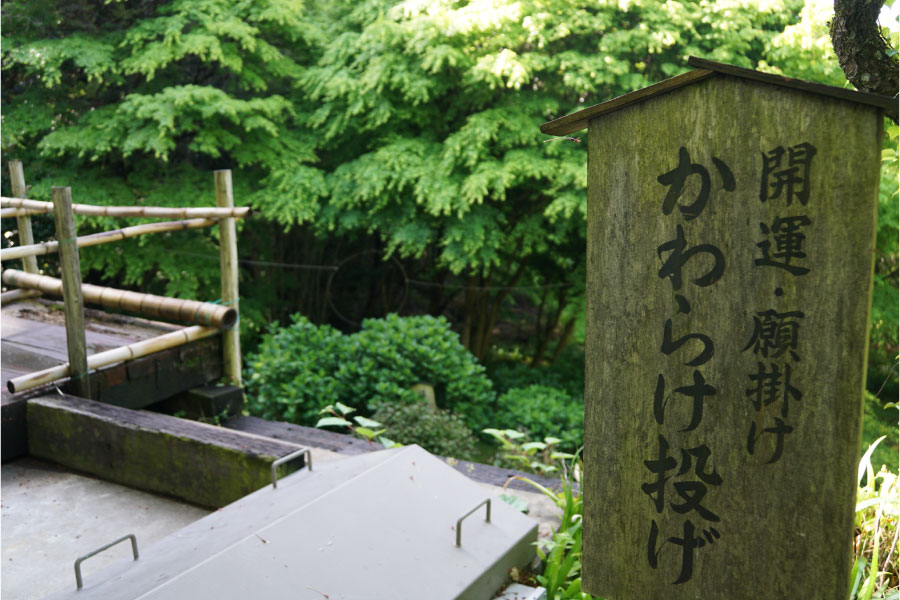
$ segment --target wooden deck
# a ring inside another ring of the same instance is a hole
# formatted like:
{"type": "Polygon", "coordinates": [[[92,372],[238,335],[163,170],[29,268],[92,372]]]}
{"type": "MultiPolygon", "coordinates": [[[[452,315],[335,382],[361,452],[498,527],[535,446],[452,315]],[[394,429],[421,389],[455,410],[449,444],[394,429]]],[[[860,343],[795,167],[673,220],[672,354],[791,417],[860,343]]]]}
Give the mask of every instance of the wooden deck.
{"type": "MultiPolygon", "coordinates": [[[[6,387],[9,379],[67,362],[66,337],[62,303],[44,299],[18,301],[2,307],[0,326],[0,375],[3,385],[1,393],[3,461],[25,452],[25,400],[59,388],[63,392],[70,391],[66,380],[13,394],[6,387]]],[[[216,336],[129,362],[110,366],[91,373],[91,398],[111,404],[131,408],[142,408],[190,389],[218,379],[222,376],[222,358],[220,337],[216,336]]],[[[89,355],[176,331],[181,326],[85,308],[85,336],[89,355]]]]}

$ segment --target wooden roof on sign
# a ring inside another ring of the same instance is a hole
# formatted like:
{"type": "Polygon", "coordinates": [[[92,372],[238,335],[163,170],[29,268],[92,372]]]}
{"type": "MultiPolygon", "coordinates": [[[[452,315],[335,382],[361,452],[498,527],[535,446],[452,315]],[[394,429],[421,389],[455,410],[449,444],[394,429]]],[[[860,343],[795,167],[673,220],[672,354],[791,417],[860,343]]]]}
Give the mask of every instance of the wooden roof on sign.
{"type": "Polygon", "coordinates": [[[644,88],[540,125],[541,132],[550,135],[566,135],[587,128],[589,120],[625,107],[720,74],[728,75],[808,92],[872,106],[884,110],[887,114],[896,116],[898,111],[897,98],[825,85],[716,62],[696,57],[689,57],[688,64],[695,69],[644,88]]]}

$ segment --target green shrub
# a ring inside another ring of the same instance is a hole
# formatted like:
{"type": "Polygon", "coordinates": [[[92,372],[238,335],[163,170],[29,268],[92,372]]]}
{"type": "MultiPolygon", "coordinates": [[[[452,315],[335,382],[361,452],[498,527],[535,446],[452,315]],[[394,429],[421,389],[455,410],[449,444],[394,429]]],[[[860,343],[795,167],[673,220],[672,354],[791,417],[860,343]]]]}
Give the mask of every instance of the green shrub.
{"type": "Polygon", "coordinates": [[[583,443],[584,420],[583,401],[581,397],[573,397],[561,389],[539,385],[532,385],[510,390],[498,399],[498,411],[494,422],[511,429],[526,429],[533,439],[538,440],[547,437],[556,437],[561,439],[560,448],[570,452],[577,450],[583,443]]]}
{"type": "Polygon", "coordinates": [[[430,452],[443,456],[472,460],[476,452],[476,438],[462,419],[444,410],[434,409],[421,401],[410,404],[391,404],[383,403],[372,417],[387,428],[386,435],[395,441],[405,444],[417,444],[430,452]]]}
{"type": "Polygon", "coordinates": [[[285,327],[272,326],[264,335],[256,353],[248,356],[244,377],[247,393],[247,407],[251,414],[265,418],[312,425],[316,422],[319,410],[339,399],[343,385],[334,375],[339,371],[341,361],[345,360],[350,351],[349,340],[337,330],[327,326],[316,326],[300,315],[292,315],[292,323],[285,327]]]}
{"type": "Polygon", "coordinates": [[[263,338],[256,353],[249,355],[246,376],[249,411],[265,418],[285,420],[306,425],[316,424],[318,412],[325,406],[339,402],[356,409],[364,416],[372,414],[382,403],[409,404],[421,401],[421,397],[410,389],[414,384],[425,383],[433,386],[438,406],[460,415],[473,427],[487,423],[495,405],[495,398],[490,381],[474,357],[463,347],[445,319],[427,316],[405,317],[390,314],[387,318],[365,320],[361,331],[346,336],[327,326],[315,326],[302,316],[294,315],[288,327],[273,327],[263,338]]]}
{"type": "Polygon", "coordinates": [[[583,348],[571,343],[563,351],[555,363],[549,364],[542,364],[532,367],[525,363],[526,359],[517,352],[497,354],[486,364],[487,375],[491,380],[497,394],[501,395],[512,389],[526,387],[532,385],[540,385],[565,390],[570,396],[583,396],[585,375],[585,356],[583,348]]]}
{"type": "MultiPolygon", "coordinates": [[[[486,377],[484,369],[462,345],[446,319],[427,316],[402,317],[392,314],[383,319],[368,319],[363,322],[361,331],[351,336],[352,356],[342,366],[340,374],[350,398],[365,398],[367,410],[374,412],[383,401],[412,403],[421,397],[409,389],[416,384],[423,383],[433,385],[437,407],[451,410],[464,418],[471,427],[479,426],[490,415],[495,397],[490,380],[486,377]]],[[[351,405],[359,405],[358,400],[351,405]]]]}

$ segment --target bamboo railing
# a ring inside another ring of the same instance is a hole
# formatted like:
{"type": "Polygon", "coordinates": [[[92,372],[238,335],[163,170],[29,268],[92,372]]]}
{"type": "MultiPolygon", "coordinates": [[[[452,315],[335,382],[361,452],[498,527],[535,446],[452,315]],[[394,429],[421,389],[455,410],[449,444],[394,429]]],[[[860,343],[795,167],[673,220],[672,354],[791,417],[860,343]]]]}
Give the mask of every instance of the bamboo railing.
{"type": "MultiPolygon", "coordinates": [[[[87,370],[94,370],[117,363],[138,358],[218,334],[219,330],[211,327],[193,326],[187,328],[131,344],[92,355],[87,358],[87,370]]],[[[11,379],[7,383],[7,389],[11,392],[15,393],[53,382],[72,375],[68,362],[60,365],[11,379]]]]}
{"type": "MultiPolygon", "coordinates": [[[[109,243],[141,235],[206,227],[217,224],[217,220],[209,218],[199,218],[195,219],[144,224],[83,236],[76,238],[76,245],[80,248],[109,243]]],[[[12,247],[0,250],[0,261],[11,260],[26,257],[54,253],[58,251],[59,241],[50,241],[36,244],[12,247]]]]}
{"type": "MultiPolygon", "coordinates": [[[[242,218],[248,216],[252,210],[248,207],[228,208],[199,207],[183,208],[131,206],[104,206],[77,204],[73,204],[72,209],[75,215],[90,216],[162,218],[177,219],[202,218],[212,218],[219,219],[228,217],[235,218],[242,218]]],[[[53,211],[53,203],[22,198],[0,197],[0,207],[7,208],[26,209],[35,213],[49,213],[53,211]]]]}
{"type": "Polygon", "coordinates": [[[98,206],[72,203],[70,188],[53,188],[53,203],[27,199],[23,168],[20,161],[10,161],[9,166],[14,197],[0,197],[0,217],[17,217],[20,246],[0,250],[0,262],[21,258],[24,270],[4,269],[1,281],[19,288],[0,294],[0,301],[5,303],[46,293],[63,297],[66,320],[68,363],[8,380],[7,387],[12,392],[19,392],[70,376],[78,396],[90,397],[89,371],[115,363],[134,359],[221,333],[223,337],[224,376],[229,382],[241,386],[241,366],[239,333],[236,327],[239,311],[236,238],[234,219],[246,217],[252,211],[247,207],[234,207],[230,171],[216,171],[215,176],[217,207],[172,208],[168,207],[98,206]],[[141,235],[205,227],[219,225],[222,299],[214,303],[177,299],[81,283],[78,249],[141,235]],[[125,310],[147,316],[197,324],[171,333],[93,355],[87,357],[83,320],[83,302],[125,310]],[[96,216],[180,219],[175,221],[144,224],[78,237],[75,231],[74,214],[96,216]],[[57,241],[35,243],[31,231],[30,215],[54,212],[57,241]],[[35,256],[59,253],[61,279],[39,275],[35,256]]]}
{"type": "MultiPolygon", "coordinates": [[[[200,324],[212,327],[229,329],[234,326],[237,318],[237,312],[235,308],[212,303],[166,297],[82,283],[81,288],[84,301],[91,304],[137,313],[143,316],[200,324]]],[[[63,280],[47,276],[31,274],[13,269],[7,269],[2,272],[2,282],[21,288],[33,289],[56,296],[63,296],[63,280]]]]}

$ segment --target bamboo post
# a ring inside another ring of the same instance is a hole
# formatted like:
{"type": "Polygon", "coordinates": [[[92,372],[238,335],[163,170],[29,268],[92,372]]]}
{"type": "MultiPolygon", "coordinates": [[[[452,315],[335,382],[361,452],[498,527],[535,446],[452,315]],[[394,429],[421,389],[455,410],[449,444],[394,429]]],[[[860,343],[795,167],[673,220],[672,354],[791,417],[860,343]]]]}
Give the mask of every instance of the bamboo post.
{"type": "MultiPolygon", "coordinates": [[[[24,171],[22,162],[18,160],[13,160],[9,162],[9,167],[13,196],[24,197],[26,194],[26,186],[24,176],[24,171]]],[[[30,216],[26,214],[17,217],[17,222],[20,247],[34,244],[31,220],[30,216]]],[[[38,273],[37,262],[35,256],[27,256],[22,258],[23,266],[23,270],[29,273],[38,273]]]]}
{"type": "Polygon", "coordinates": [[[60,268],[62,279],[68,354],[70,369],[75,394],[84,398],[90,398],[90,385],[88,376],[83,304],[79,255],[76,243],[76,233],[70,187],[52,187],[52,194],[56,227],[56,236],[60,244],[60,268]]]}
{"type": "MultiPolygon", "coordinates": [[[[235,327],[223,332],[222,344],[224,364],[223,368],[225,379],[232,385],[241,387],[241,361],[239,327],[239,314],[238,265],[235,218],[221,218],[219,224],[220,240],[221,300],[224,305],[232,307],[238,311],[238,322],[235,327]]],[[[214,174],[217,208],[234,208],[234,203],[231,174],[231,170],[216,170],[214,174]]]]}

